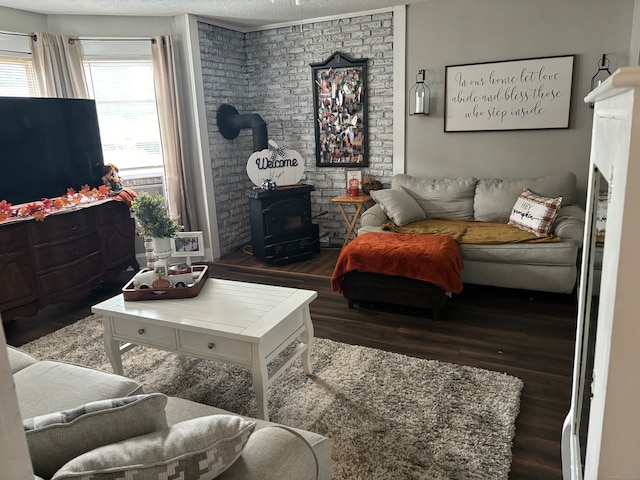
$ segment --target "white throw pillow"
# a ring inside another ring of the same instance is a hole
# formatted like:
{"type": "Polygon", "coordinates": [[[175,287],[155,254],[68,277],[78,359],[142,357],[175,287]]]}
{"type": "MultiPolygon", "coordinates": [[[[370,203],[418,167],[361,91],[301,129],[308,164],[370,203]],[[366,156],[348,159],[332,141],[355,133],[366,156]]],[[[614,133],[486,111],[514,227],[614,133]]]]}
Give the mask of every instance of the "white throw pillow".
{"type": "Polygon", "coordinates": [[[398,226],[403,226],[415,221],[427,219],[426,214],[411,195],[402,187],[393,187],[395,188],[373,191],[369,192],[372,197],[390,219],[398,226]]]}
{"type": "Polygon", "coordinates": [[[524,188],[517,200],[512,210],[508,224],[516,226],[525,231],[533,233],[539,237],[547,236],[556,217],[557,213],[562,201],[562,197],[553,198],[540,196],[533,193],[528,188],[524,188]]]}
{"type": "Polygon", "coordinates": [[[96,448],[69,461],[54,475],[52,480],[111,480],[115,478],[138,478],[148,480],[159,480],[169,478],[183,478],[191,480],[212,480],[222,473],[236,461],[255,427],[255,422],[246,420],[236,415],[212,415],[180,422],[167,429],[96,448]],[[177,472],[183,476],[176,476],[177,472]]]}

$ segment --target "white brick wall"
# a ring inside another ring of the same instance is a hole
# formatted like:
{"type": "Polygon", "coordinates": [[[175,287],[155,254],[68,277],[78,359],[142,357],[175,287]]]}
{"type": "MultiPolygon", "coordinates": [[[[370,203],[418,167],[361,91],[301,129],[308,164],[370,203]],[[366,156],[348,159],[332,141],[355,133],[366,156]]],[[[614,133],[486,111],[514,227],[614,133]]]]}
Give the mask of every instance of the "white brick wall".
{"type": "Polygon", "coordinates": [[[237,140],[225,140],[219,132],[216,123],[216,111],[222,103],[230,103],[241,113],[257,113],[266,121],[269,138],[300,152],[306,163],[305,174],[301,181],[315,186],[316,191],[311,193],[313,215],[327,209],[330,213],[317,219],[321,234],[328,233],[332,245],[341,245],[347,229],[337,207],[329,199],[346,192],[344,167],[316,167],[312,77],[310,64],[324,61],[338,50],[355,59],[368,58],[368,99],[369,111],[368,138],[369,166],[364,171],[387,184],[392,174],[393,90],[393,15],[389,12],[287,27],[243,34],[207,24],[199,24],[205,97],[220,236],[221,253],[225,254],[250,241],[248,202],[244,192],[252,185],[246,174],[246,163],[252,152],[252,133],[250,129],[242,130],[237,140]]]}

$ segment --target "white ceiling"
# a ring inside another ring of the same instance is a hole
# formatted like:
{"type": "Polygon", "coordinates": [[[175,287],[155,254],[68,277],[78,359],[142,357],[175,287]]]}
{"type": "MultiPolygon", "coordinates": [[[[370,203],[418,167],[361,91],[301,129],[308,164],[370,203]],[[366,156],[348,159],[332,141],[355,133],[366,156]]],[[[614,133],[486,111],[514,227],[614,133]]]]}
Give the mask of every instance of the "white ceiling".
{"type": "Polygon", "coordinates": [[[355,13],[406,4],[422,2],[427,0],[0,0],[0,6],[44,14],[153,16],[172,16],[186,13],[214,19],[222,24],[247,29],[282,23],[299,22],[310,19],[355,13]]]}

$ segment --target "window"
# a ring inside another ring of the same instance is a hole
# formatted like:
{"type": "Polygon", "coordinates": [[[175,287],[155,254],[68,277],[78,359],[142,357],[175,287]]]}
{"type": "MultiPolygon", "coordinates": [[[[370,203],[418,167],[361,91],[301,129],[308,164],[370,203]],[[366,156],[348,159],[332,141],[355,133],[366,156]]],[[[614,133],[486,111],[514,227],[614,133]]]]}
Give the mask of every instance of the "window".
{"type": "MultiPolygon", "coordinates": [[[[150,39],[81,39],[84,66],[89,94],[96,102],[104,160],[117,166],[125,184],[133,185],[136,191],[158,192],[166,196],[163,162],[154,87],[150,39]]],[[[0,33],[0,96],[40,96],[30,51],[28,35],[0,33]]]]}
{"type": "Polygon", "coordinates": [[[160,137],[153,81],[153,69],[151,60],[147,61],[85,61],[85,71],[90,94],[96,101],[105,163],[113,163],[117,165],[122,175],[132,174],[136,176],[145,175],[162,174],[163,164],[160,142],[160,137]]]}
{"type": "Polygon", "coordinates": [[[37,83],[31,59],[26,59],[4,56],[0,56],[0,95],[5,96],[11,96],[30,97],[39,95],[37,83]]]}
{"type": "Polygon", "coordinates": [[[31,57],[29,41],[28,35],[0,32],[0,96],[19,96],[23,97],[34,96],[39,96],[39,91],[31,57]]]}
{"type": "Polygon", "coordinates": [[[150,41],[141,39],[81,39],[83,51],[83,60],[89,93],[96,103],[105,163],[116,164],[126,184],[130,180],[134,181],[136,191],[151,189],[164,194],[164,171],[154,85],[150,41]]]}

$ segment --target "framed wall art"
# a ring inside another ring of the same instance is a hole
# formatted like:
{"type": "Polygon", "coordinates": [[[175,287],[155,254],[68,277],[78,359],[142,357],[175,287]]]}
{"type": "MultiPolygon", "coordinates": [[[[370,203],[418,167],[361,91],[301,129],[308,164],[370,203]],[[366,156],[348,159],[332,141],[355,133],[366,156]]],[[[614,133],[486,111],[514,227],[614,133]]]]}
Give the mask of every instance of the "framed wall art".
{"type": "Polygon", "coordinates": [[[558,56],[450,66],[446,66],[445,85],[445,107],[444,132],[537,129],[561,129],[569,127],[569,116],[572,90],[574,55],[558,56]]]}
{"type": "Polygon", "coordinates": [[[362,170],[355,168],[349,168],[345,171],[346,181],[346,191],[351,194],[355,190],[360,191],[362,187],[362,170]]]}
{"type": "Polygon", "coordinates": [[[321,167],[350,166],[364,167],[368,165],[367,138],[367,59],[354,60],[340,52],[336,52],[322,63],[311,64],[316,146],[316,165],[321,167]]]}
{"type": "Polygon", "coordinates": [[[204,250],[203,235],[203,231],[198,231],[196,232],[180,232],[176,234],[176,237],[171,238],[172,246],[172,251],[175,256],[180,257],[185,257],[204,256],[205,254],[204,250]]]}

